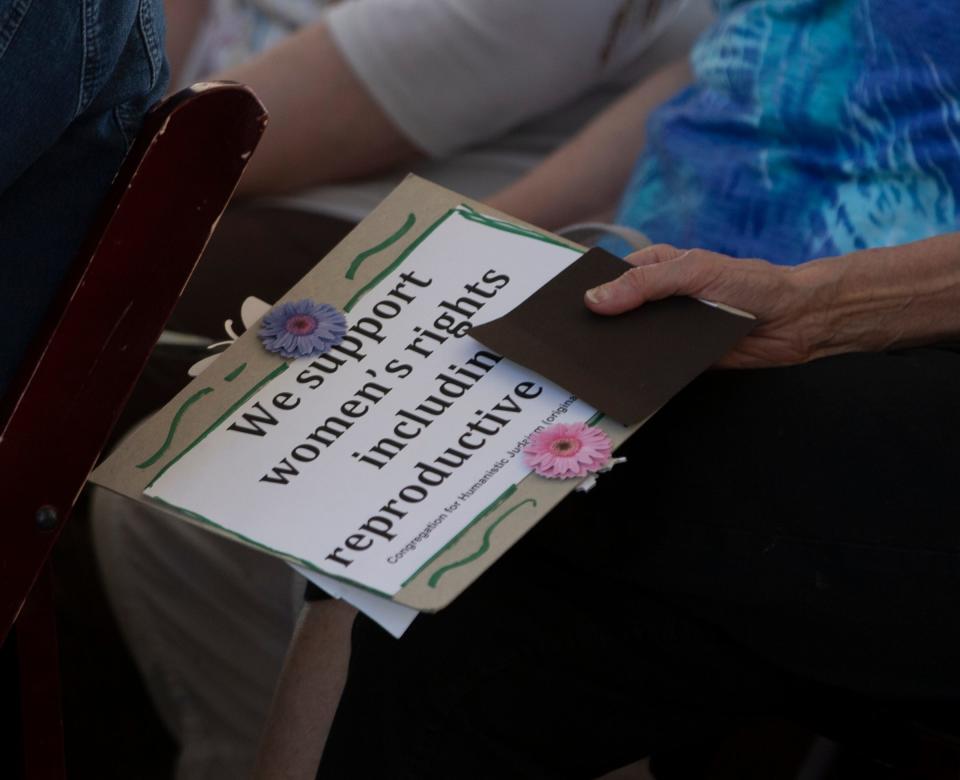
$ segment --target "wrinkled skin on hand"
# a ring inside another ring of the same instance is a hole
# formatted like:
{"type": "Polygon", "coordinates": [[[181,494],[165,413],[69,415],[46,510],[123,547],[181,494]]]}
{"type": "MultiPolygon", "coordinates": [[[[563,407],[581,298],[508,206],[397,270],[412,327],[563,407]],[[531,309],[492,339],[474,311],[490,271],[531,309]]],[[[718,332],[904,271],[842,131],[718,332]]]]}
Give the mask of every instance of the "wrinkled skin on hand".
{"type": "Polygon", "coordinates": [[[814,263],[793,267],[774,265],[765,261],[737,259],[704,250],[680,250],[668,245],[655,245],[628,256],[627,261],[634,267],[612,281],[587,292],[584,303],[599,314],[615,315],[652,301],[675,295],[689,296],[727,305],[754,315],[758,321],[758,326],[716,365],[722,368],[752,368],[796,364],[829,354],[848,350],[832,344],[831,304],[833,287],[822,273],[811,273],[814,263]]]}

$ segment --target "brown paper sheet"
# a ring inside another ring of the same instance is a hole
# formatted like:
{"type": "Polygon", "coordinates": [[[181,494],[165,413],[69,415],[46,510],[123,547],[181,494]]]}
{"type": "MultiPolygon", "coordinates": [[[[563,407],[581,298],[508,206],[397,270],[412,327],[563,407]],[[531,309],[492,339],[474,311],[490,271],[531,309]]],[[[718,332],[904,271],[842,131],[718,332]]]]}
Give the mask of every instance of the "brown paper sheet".
{"type": "Polygon", "coordinates": [[[718,359],[754,327],[755,320],[690,298],[677,297],[651,303],[614,317],[596,315],[585,306],[582,295],[590,288],[612,280],[629,268],[625,262],[602,249],[592,249],[507,315],[471,329],[469,335],[513,361],[532,369],[621,423],[631,425],[649,417],[695,377],[718,359]]]}

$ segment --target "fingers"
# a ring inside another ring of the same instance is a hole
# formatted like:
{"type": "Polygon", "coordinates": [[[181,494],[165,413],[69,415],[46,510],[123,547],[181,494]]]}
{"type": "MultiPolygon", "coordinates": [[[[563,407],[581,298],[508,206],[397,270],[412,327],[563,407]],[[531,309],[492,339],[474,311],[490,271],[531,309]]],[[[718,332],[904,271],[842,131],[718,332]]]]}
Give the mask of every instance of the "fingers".
{"type": "Polygon", "coordinates": [[[588,308],[599,314],[614,315],[633,309],[648,301],[660,299],[675,295],[698,295],[711,274],[707,266],[709,260],[704,253],[693,250],[682,251],[669,247],[651,247],[656,258],[650,263],[639,264],[612,281],[587,291],[585,301],[588,308]]]}
{"type": "Polygon", "coordinates": [[[633,266],[643,266],[659,264],[666,261],[675,259],[685,254],[688,250],[682,250],[667,244],[654,244],[643,249],[632,253],[624,259],[633,266]]]}

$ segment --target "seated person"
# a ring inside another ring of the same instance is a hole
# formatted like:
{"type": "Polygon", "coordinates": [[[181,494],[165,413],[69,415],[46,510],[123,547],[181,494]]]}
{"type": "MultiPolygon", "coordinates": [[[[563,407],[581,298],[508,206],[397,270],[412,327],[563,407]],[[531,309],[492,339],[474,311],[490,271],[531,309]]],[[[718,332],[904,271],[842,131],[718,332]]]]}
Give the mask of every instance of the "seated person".
{"type": "MultiPolygon", "coordinates": [[[[409,170],[471,197],[482,199],[505,187],[532,168],[630,86],[685,51],[711,18],[705,0],[677,0],[649,5],[622,0],[603,0],[590,4],[529,2],[520,7],[510,0],[415,2],[296,0],[280,4],[269,0],[214,0],[179,76],[182,84],[213,74],[249,85],[267,106],[272,122],[245,175],[239,195],[295,194],[288,204],[354,221],[361,219],[409,170]],[[315,24],[301,25],[304,18],[317,18],[315,24]]],[[[188,0],[166,0],[171,11],[188,0]]]]}
{"type": "MultiPolygon", "coordinates": [[[[244,295],[278,298],[402,178],[411,163],[420,173],[470,195],[485,197],[525,172],[655,64],[686,50],[703,24],[703,8],[689,3],[677,25],[657,37],[683,4],[644,5],[616,0],[589,3],[490,0],[399,3],[365,0],[333,5],[314,23],[250,62],[237,64],[214,57],[216,66],[230,66],[222,75],[250,84],[271,113],[270,125],[240,187],[244,194],[276,194],[307,185],[327,184],[266,205],[243,205],[225,217],[170,323],[173,329],[218,339],[224,318],[237,316],[244,295]],[[394,166],[391,172],[375,179],[353,180],[394,166]]],[[[302,597],[304,581],[284,563],[97,490],[93,515],[97,551],[110,599],[162,717],[181,747],[177,777],[245,776],[253,764],[257,741],[302,597]]],[[[249,40],[269,40],[297,20],[287,15],[277,22],[278,3],[217,2],[198,45],[250,24],[249,40]]],[[[147,392],[161,404],[186,383],[190,360],[169,359],[161,348],[149,366],[132,403],[144,413],[147,392]]],[[[236,49],[254,49],[241,34],[236,49]]]]}
{"type": "MultiPolygon", "coordinates": [[[[718,23],[693,51],[690,86],[657,110],[652,79],[627,96],[532,174],[492,202],[540,224],[559,224],[606,205],[630,154],[643,147],[619,214],[663,243],[629,256],[634,269],[585,295],[585,306],[610,316],[670,295],[700,296],[755,313],[759,324],[719,365],[684,390],[621,449],[630,459],[587,496],[573,494],[446,610],[418,618],[399,642],[363,616],[356,617],[340,661],[349,673],[317,777],[373,777],[464,777],[593,777],[646,755],[722,733],[749,718],[777,715],[829,728],[869,705],[910,720],[955,712],[960,699],[960,635],[953,608],[960,581],[960,529],[952,520],[954,462],[960,454],[960,113],[960,59],[943,33],[960,22],[959,10],[862,0],[726,0],[718,23]]],[[[352,625],[340,604],[309,604],[289,660],[262,762],[263,776],[311,777],[323,747],[329,704],[313,694],[339,689],[304,651],[352,625]]]]}
{"type": "Polygon", "coordinates": [[[145,111],[161,97],[168,81],[163,51],[163,23],[159,0],[128,0],[106,4],[55,2],[33,5],[0,0],[0,89],[7,121],[0,123],[0,306],[4,318],[0,333],[0,402],[71,263],[76,258],[83,238],[141,124],[145,111]]]}

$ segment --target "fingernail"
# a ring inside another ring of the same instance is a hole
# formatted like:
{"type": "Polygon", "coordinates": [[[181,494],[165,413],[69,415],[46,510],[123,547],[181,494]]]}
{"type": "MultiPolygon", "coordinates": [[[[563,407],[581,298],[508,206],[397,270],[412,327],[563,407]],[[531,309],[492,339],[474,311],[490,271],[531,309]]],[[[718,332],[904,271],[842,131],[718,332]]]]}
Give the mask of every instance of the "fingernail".
{"type": "Polygon", "coordinates": [[[602,285],[591,289],[586,292],[586,299],[591,303],[597,304],[601,303],[609,296],[604,284],[602,285]]]}

